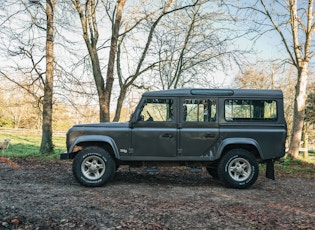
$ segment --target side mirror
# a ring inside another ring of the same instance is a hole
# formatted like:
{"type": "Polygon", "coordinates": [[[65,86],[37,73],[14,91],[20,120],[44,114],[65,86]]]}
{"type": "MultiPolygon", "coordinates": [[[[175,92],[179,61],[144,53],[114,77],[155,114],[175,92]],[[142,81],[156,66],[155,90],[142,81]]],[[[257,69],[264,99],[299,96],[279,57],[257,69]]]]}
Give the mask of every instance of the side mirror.
{"type": "Polygon", "coordinates": [[[129,128],[131,128],[131,130],[134,126],[134,124],[135,122],[131,120],[129,122],[129,128]]]}

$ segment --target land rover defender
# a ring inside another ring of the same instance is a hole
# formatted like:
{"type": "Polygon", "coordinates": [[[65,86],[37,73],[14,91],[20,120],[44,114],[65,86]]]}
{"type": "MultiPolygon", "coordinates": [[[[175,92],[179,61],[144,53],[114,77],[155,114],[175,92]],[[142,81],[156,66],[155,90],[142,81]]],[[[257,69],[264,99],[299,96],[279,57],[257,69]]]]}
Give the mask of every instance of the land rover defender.
{"type": "Polygon", "coordinates": [[[254,184],[258,176],[259,170],[259,163],[267,163],[266,176],[274,180],[274,161],[284,156],[287,130],[284,114],[283,95],[281,90],[215,89],[174,89],[144,93],[129,122],[120,123],[116,122],[91,124],[78,124],[69,129],[66,140],[67,152],[60,155],[60,159],[73,159],[72,167],[73,173],[78,182],[83,185],[92,187],[105,185],[112,177],[116,170],[121,165],[155,167],[174,165],[205,168],[210,175],[221,180],[226,186],[234,188],[247,188],[254,184]]]}

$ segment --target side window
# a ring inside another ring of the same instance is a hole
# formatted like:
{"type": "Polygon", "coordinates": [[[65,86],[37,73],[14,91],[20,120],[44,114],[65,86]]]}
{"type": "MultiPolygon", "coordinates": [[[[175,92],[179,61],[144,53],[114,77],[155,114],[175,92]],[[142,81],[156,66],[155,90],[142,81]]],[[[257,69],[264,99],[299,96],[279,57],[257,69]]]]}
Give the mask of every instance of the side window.
{"type": "Polygon", "coordinates": [[[212,99],[185,99],[183,105],[183,120],[187,122],[212,122],[216,120],[216,101],[212,99]]]}
{"type": "Polygon", "coordinates": [[[231,100],[225,100],[225,118],[227,121],[250,120],[276,120],[277,118],[277,105],[276,101],[272,100],[245,100],[241,99],[239,100],[233,99],[234,100],[230,99],[231,100]]]}
{"type": "Polygon", "coordinates": [[[166,121],[170,122],[174,120],[174,107],[173,109],[174,104],[172,99],[171,99],[149,98],[151,99],[146,99],[138,120],[143,121],[152,121],[161,122],[166,121]]]}

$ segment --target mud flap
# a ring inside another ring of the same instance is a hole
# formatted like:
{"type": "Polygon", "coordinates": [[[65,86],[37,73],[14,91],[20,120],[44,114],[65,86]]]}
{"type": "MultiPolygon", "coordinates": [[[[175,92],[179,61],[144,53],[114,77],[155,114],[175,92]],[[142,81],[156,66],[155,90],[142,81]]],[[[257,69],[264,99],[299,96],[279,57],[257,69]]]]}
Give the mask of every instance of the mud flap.
{"type": "Polygon", "coordinates": [[[270,179],[275,180],[274,165],[274,161],[272,158],[271,160],[267,160],[266,163],[266,178],[270,179]]]}

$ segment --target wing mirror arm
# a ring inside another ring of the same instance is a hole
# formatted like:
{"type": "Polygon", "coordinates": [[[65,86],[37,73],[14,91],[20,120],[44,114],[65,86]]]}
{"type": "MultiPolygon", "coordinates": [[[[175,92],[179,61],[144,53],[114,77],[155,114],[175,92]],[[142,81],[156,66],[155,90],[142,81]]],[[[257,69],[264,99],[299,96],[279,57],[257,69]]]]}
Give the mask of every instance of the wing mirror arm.
{"type": "Polygon", "coordinates": [[[134,125],[135,121],[131,120],[130,120],[129,124],[129,128],[132,128],[130,129],[134,128],[134,125]]]}

